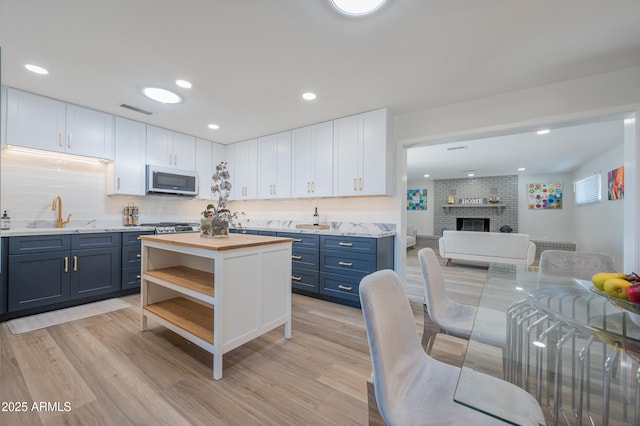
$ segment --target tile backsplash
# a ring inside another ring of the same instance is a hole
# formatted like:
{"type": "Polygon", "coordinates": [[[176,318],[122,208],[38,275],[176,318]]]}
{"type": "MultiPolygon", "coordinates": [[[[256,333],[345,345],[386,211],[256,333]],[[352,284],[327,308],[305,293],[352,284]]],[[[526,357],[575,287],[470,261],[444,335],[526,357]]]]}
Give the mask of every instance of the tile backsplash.
{"type": "MultiPolygon", "coordinates": [[[[139,207],[139,224],[165,221],[198,222],[200,214],[208,200],[167,196],[114,196],[106,194],[107,165],[98,161],[52,156],[44,152],[28,153],[2,149],[0,159],[1,184],[0,210],[7,210],[12,222],[12,228],[25,227],[36,222],[54,221],[56,214],[51,208],[54,196],[59,195],[62,199],[64,219],[71,213],[71,225],[82,225],[90,223],[121,224],[123,207],[131,202],[139,207]]],[[[246,220],[290,220],[302,223],[307,221],[311,224],[314,207],[318,206],[321,222],[397,223],[397,200],[393,197],[346,197],[341,198],[239,201],[231,202],[229,207],[234,211],[244,211],[246,220]]]]}

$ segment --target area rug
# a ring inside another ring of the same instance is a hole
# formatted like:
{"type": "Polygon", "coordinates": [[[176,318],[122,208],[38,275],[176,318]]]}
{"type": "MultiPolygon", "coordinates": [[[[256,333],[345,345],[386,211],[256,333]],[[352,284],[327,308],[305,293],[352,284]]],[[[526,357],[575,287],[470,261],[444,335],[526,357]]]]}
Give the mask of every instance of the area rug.
{"type": "Polygon", "coordinates": [[[8,327],[12,334],[18,334],[36,330],[72,321],[102,314],[126,308],[131,305],[119,299],[116,298],[72,307],[11,320],[7,322],[8,327]]]}

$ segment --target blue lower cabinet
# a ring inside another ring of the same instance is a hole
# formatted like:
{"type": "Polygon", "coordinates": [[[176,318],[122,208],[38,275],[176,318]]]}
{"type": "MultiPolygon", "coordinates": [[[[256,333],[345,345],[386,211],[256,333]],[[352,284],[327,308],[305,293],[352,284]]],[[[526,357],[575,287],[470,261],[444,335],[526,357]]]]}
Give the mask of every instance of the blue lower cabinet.
{"type": "Polygon", "coordinates": [[[121,286],[123,290],[131,289],[140,288],[141,278],[141,271],[140,267],[136,268],[124,268],[122,271],[122,281],[121,286]]]}
{"type": "Polygon", "coordinates": [[[110,293],[120,290],[121,268],[121,255],[120,246],[95,249],[72,251],[70,260],[71,264],[70,287],[70,299],[84,298],[101,294],[110,293]]]}
{"type": "Polygon", "coordinates": [[[149,231],[145,231],[141,232],[132,231],[122,233],[121,278],[121,289],[124,290],[139,289],[141,280],[141,243],[139,239],[140,235],[151,235],[155,233],[149,231]]]}
{"type": "Polygon", "coordinates": [[[357,302],[359,305],[359,285],[361,278],[327,273],[320,273],[320,293],[327,296],[338,299],[344,299],[353,302],[357,302]]]}
{"type": "Polygon", "coordinates": [[[49,252],[18,255],[9,255],[8,266],[8,312],[16,311],[68,301],[70,297],[69,252],[49,252]]]}
{"type": "Polygon", "coordinates": [[[353,276],[358,277],[362,277],[372,272],[376,271],[377,265],[376,260],[376,256],[372,254],[348,253],[337,251],[330,251],[320,250],[320,271],[325,272],[353,276]]]}
{"type": "Polygon", "coordinates": [[[30,313],[45,310],[50,306],[71,305],[97,299],[104,295],[116,292],[121,289],[121,232],[113,233],[97,233],[10,237],[8,247],[8,264],[6,270],[6,284],[7,314],[23,311],[30,313]]]}
{"type": "Polygon", "coordinates": [[[319,272],[315,271],[297,268],[293,266],[292,271],[292,275],[291,279],[292,289],[303,290],[308,292],[317,293],[319,292],[319,272]]]}

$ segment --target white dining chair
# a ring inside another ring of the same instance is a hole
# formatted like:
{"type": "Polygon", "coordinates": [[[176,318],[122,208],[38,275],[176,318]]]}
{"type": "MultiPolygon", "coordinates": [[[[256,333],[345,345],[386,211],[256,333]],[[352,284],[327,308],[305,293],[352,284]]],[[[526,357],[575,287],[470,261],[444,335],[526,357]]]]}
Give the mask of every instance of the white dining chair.
{"type": "MultiPolygon", "coordinates": [[[[374,394],[380,415],[388,426],[433,425],[505,425],[501,421],[453,401],[456,385],[461,369],[441,362],[430,357],[421,347],[412,312],[404,287],[398,276],[392,270],[380,270],[364,277],[360,283],[359,292],[372,362],[374,394]]],[[[495,393],[501,406],[513,412],[519,424],[530,425],[544,424],[544,418],[539,405],[531,395],[516,386],[502,380],[481,373],[473,372],[474,382],[478,384],[480,393],[485,390],[495,393]]]]}
{"type": "Polygon", "coordinates": [[[540,256],[540,274],[545,276],[556,277],[568,277],[586,280],[590,280],[593,275],[598,272],[616,272],[613,258],[609,254],[576,251],[560,250],[544,250],[540,256]]]}
{"type": "Polygon", "coordinates": [[[422,344],[427,353],[430,353],[437,334],[442,333],[465,339],[470,338],[476,316],[482,318],[483,323],[474,337],[478,340],[491,345],[502,348],[504,353],[506,341],[506,314],[483,307],[480,315],[478,315],[478,307],[457,302],[448,297],[440,264],[433,249],[429,248],[423,248],[417,253],[421,267],[424,285],[425,315],[423,331],[422,344]],[[435,329],[430,323],[436,324],[435,329]]]}

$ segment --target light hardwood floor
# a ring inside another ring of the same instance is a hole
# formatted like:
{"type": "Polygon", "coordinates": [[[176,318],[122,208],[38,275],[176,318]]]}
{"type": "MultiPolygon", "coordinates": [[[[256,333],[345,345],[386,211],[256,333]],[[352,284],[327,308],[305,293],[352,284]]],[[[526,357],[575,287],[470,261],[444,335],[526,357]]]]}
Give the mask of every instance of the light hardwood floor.
{"type": "MultiPolygon", "coordinates": [[[[366,381],[371,372],[369,353],[361,310],[293,294],[292,339],[284,340],[282,326],[224,355],[224,375],[221,381],[212,380],[212,355],[162,327],[151,323],[151,331],[139,332],[139,295],[127,296],[124,300],[131,304],[129,308],[20,335],[12,335],[4,323],[0,324],[0,401],[6,411],[0,411],[0,425],[56,425],[61,424],[154,425],[366,425],[368,421],[366,381]],[[26,402],[26,411],[15,413],[16,403],[26,402]]],[[[486,266],[453,265],[445,269],[452,297],[465,302],[477,301],[486,266]]],[[[432,356],[459,366],[466,347],[465,341],[448,336],[438,335],[432,356]]],[[[407,279],[422,283],[415,255],[418,249],[409,252],[409,271],[407,279]]],[[[423,325],[422,303],[412,302],[417,332],[421,336],[423,325]]]]}

